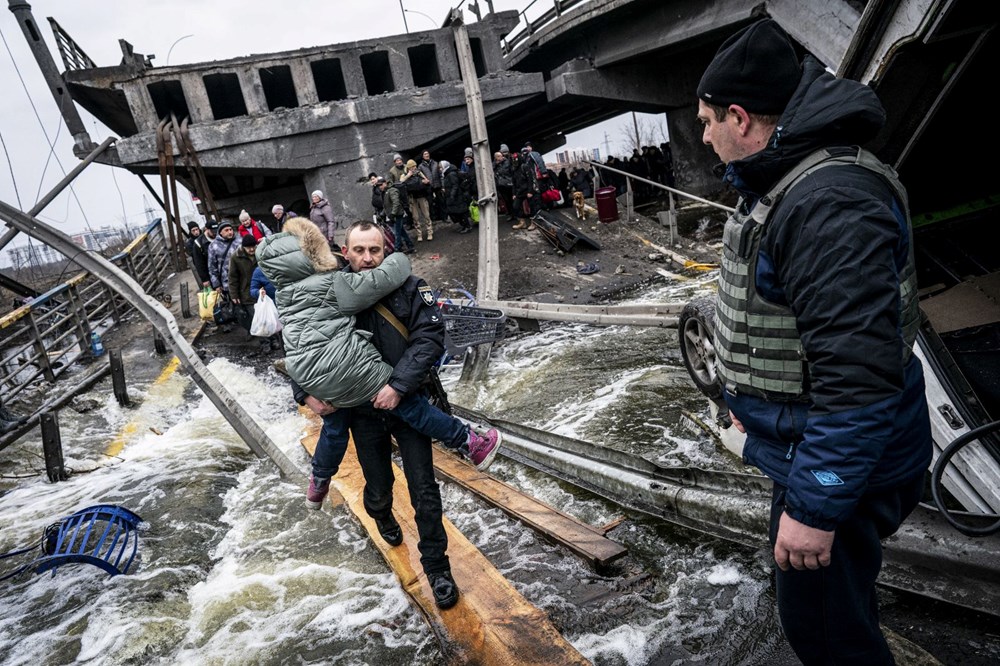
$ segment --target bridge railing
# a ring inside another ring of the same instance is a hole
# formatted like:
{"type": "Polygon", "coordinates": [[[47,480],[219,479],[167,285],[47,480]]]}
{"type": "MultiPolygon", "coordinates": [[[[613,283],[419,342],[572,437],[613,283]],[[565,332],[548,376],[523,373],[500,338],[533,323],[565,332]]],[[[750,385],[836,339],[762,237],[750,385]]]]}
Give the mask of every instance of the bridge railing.
{"type": "MultiPolygon", "coordinates": [[[[0,402],[5,404],[41,378],[53,383],[78,360],[92,355],[91,340],[93,332],[102,335],[115,326],[130,309],[131,304],[89,273],[83,272],[0,318],[0,402]]],[[[157,219],[122,251],[110,260],[130,275],[148,292],[152,292],[169,275],[169,255],[163,233],[161,220],[157,219]]]]}
{"type": "Polygon", "coordinates": [[[591,167],[595,174],[595,194],[602,180],[609,180],[602,177],[600,171],[605,171],[626,177],[626,214],[629,220],[634,216],[634,192],[633,181],[640,182],[647,185],[667,192],[669,199],[669,209],[660,219],[662,224],[669,227],[671,231],[671,243],[677,234],[676,221],[676,196],[720,209],[728,214],[734,212],[733,208],[663,184],[627,172],[598,162],[586,160],[585,163],[591,167]]]}
{"type": "Polygon", "coordinates": [[[575,6],[591,1],[589,0],[532,0],[520,13],[520,21],[511,34],[501,40],[501,48],[505,56],[509,54],[522,43],[531,38],[538,30],[560,18],[566,12],[575,6]],[[529,19],[529,13],[537,15],[529,19]]]}

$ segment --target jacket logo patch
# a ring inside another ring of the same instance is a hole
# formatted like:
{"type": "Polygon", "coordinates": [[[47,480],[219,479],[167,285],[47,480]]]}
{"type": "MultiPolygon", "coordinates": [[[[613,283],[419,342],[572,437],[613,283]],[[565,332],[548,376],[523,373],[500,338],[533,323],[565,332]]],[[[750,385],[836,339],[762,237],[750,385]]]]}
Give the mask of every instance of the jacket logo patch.
{"type": "Polygon", "coordinates": [[[418,289],[419,294],[422,299],[428,306],[432,306],[435,302],[435,298],[431,287],[427,286],[419,286],[418,289]]]}
{"type": "Polygon", "coordinates": [[[844,481],[839,476],[833,472],[821,470],[810,470],[822,486],[828,486],[843,485],[844,481]]]}

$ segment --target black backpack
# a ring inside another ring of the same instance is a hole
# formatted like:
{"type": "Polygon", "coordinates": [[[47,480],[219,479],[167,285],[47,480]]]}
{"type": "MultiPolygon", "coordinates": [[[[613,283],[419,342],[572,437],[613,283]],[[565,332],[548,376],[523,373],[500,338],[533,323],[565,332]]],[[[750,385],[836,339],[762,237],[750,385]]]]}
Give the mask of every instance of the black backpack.
{"type": "Polygon", "coordinates": [[[409,213],[409,194],[405,182],[398,182],[391,185],[396,188],[399,193],[401,204],[405,212],[409,213]]]}
{"type": "Polygon", "coordinates": [[[463,172],[459,171],[460,181],[460,189],[463,200],[470,202],[476,199],[477,195],[473,183],[473,178],[469,172],[463,172]]]}

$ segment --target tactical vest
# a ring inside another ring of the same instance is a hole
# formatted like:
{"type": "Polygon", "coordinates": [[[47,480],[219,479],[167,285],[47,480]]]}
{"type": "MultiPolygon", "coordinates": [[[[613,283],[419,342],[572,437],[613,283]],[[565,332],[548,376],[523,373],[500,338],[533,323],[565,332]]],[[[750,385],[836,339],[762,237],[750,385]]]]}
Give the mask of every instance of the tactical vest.
{"type": "Polygon", "coordinates": [[[787,174],[746,214],[743,199],[725,225],[715,325],[715,345],[719,363],[717,369],[726,389],[734,394],[743,393],[774,400],[806,400],[809,392],[808,367],[793,313],[789,307],[767,301],[757,292],[755,280],[760,243],[770,217],[786,193],[803,178],[825,167],[848,165],[861,166],[881,176],[891,187],[904,212],[910,240],[906,263],[899,275],[901,329],[904,342],[904,364],[909,360],[920,322],[912,238],[906,194],[894,170],[863,149],[844,155],[833,155],[824,149],[807,156],[787,174]]]}

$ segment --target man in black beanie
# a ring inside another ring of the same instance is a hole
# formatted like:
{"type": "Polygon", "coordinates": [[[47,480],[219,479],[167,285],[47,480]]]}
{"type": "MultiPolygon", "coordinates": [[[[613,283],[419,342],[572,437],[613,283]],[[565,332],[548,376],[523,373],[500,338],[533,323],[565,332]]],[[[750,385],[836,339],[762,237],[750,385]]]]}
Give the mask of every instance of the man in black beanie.
{"type": "Polygon", "coordinates": [[[188,238],[185,245],[191,259],[193,275],[199,288],[210,287],[210,276],[208,268],[208,252],[209,240],[203,234],[198,222],[193,220],[188,223],[188,238]]]}
{"type": "MultiPolygon", "coordinates": [[[[234,305],[234,312],[237,322],[249,333],[251,328],[255,307],[255,301],[251,294],[252,275],[257,264],[255,255],[258,241],[249,233],[240,240],[240,248],[230,257],[229,278],[228,282],[230,296],[234,305]]],[[[262,351],[266,351],[269,346],[268,338],[259,338],[259,343],[262,351]]]]}
{"type": "Polygon", "coordinates": [[[696,89],[704,140],[725,164],[724,180],[742,197],[725,227],[715,335],[719,374],[734,424],[746,437],[743,457],[774,481],[770,534],[776,565],[776,588],[781,626],[798,657],[806,664],[890,664],[894,661],[879,627],[875,584],[881,565],[881,539],[893,534],[922,497],[924,475],[931,459],[931,437],[921,364],[912,352],[919,320],[907,197],[893,170],[859,147],[873,138],[884,123],[885,113],[873,90],[857,82],[836,78],[809,54],[800,63],[789,37],[774,20],[759,20],[723,42],[696,89]]]}

